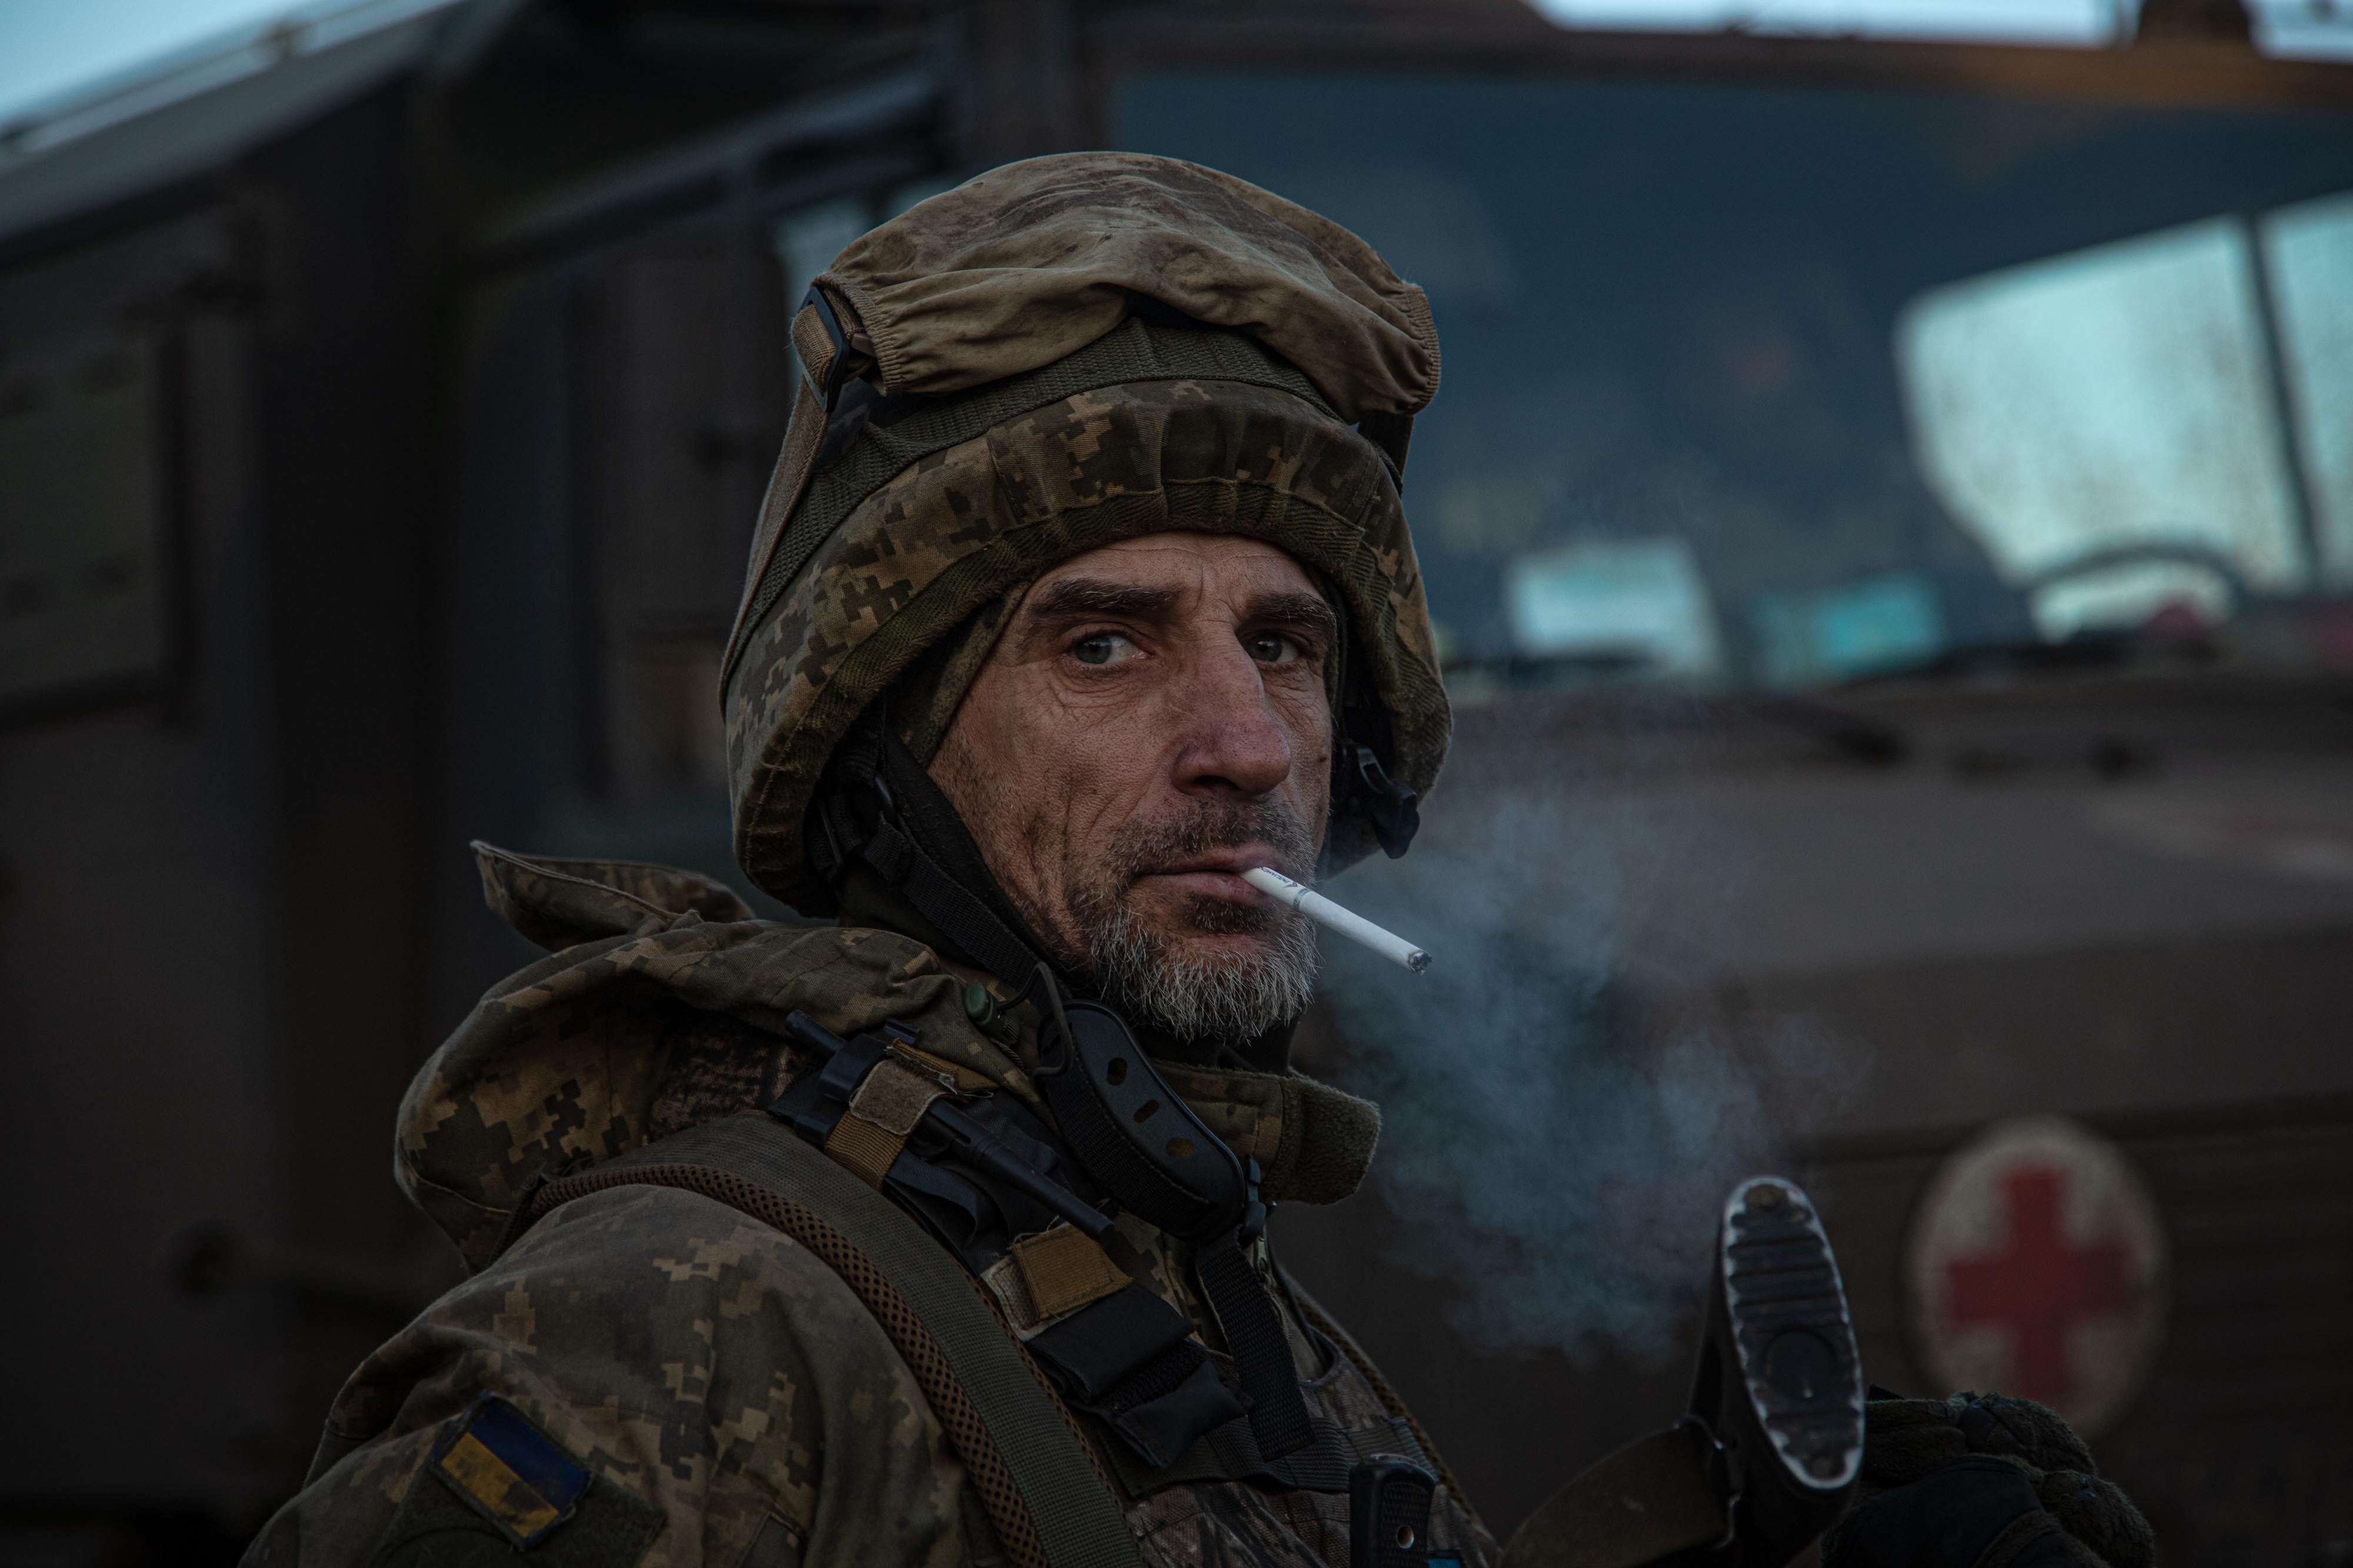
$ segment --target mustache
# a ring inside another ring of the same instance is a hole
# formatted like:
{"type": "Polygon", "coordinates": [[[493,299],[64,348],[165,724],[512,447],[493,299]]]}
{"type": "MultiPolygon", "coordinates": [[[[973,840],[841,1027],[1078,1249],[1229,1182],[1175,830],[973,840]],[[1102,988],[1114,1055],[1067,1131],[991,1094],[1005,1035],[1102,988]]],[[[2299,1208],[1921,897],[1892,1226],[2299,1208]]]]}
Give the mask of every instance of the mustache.
{"type": "Polygon", "coordinates": [[[1319,846],[1300,815],[1286,803],[1270,799],[1252,801],[1196,800],[1170,816],[1127,824],[1113,840],[1109,858],[1121,885],[1213,850],[1262,843],[1273,851],[1281,869],[1296,874],[1312,868],[1319,846]]]}

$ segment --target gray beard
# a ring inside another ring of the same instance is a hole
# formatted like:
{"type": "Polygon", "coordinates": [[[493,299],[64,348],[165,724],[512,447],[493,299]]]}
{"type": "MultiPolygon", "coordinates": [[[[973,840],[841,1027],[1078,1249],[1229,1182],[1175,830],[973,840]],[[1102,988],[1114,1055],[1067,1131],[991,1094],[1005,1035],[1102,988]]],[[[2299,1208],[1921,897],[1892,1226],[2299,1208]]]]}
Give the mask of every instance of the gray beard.
{"type": "Polygon", "coordinates": [[[1223,1045],[1240,1045],[1300,1015],[1312,998],[1319,953],[1310,921],[1285,908],[1263,931],[1267,946],[1245,959],[1206,962],[1186,957],[1179,943],[1148,924],[1123,904],[1092,927],[1085,959],[1103,1000],[1132,1023],[1154,1026],[1179,1039],[1223,1045]]]}
{"type": "Polygon", "coordinates": [[[1063,956],[1089,976],[1101,998],[1134,1024],[1156,1027],[1179,1040],[1240,1046],[1295,1017],[1305,1009],[1314,991],[1318,957],[1312,924],[1296,911],[1270,900],[1246,905],[1205,897],[1192,900],[1176,931],[1152,927],[1124,899],[1136,876],[1210,848],[1262,840],[1294,867],[1313,864],[1315,838],[1289,810],[1269,800],[1247,804],[1198,802],[1171,819],[1129,825],[1100,865],[1070,868],[1070,918],[1059,927],[1076,952],[1063,956]],[[1195,958],[1186,952],[1183,933],[1256,936],[1261,944],[1243,957],[1195,958]]]}

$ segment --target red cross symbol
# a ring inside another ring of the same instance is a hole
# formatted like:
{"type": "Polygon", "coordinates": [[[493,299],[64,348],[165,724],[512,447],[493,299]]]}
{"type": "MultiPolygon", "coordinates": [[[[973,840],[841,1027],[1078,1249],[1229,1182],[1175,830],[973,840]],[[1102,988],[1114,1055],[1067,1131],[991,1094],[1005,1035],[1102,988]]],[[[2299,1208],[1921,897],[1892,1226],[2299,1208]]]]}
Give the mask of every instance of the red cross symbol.
{"type": "Polygon", "coordinates": [[[2051,1165],[2020,1165],[2000,1174],[2007,1247],[1990,1255],[1956,1259],[1947,1265],[1951,1321],[1957,1327],[1992,1324],[2010,1334],[2016,1386],[2005,1391],[2063,1408],[2074,1389],[2069,1342],[2072,1328],[2084,1319],[2124,1312],[2133,1302],[2126,1248],[2114,1239],[2077,1245],[2066,1235],[2063,1212],[2067,1172],[2051,1165]]]}

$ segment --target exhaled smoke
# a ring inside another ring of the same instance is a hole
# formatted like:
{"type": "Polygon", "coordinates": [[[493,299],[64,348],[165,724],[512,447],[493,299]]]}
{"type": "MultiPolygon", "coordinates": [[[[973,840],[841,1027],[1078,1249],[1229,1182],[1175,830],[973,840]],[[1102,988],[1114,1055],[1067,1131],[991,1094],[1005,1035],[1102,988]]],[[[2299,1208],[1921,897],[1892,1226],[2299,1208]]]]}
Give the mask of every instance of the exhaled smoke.
{"type": "Polygon", "coordinates": [[[1616,1350],[1653,1363],[1673,1352],[1683,1313],[1699,1300],[1720,1202],[1736,1180],[1771,1166],[1850,1077],[1837,1053],[1799,1021],[1721,1017],[1682,1005],[1683,1022],[1662,1016],[1651,999],[1707,991],[1704,967],[1659,955],[1704,950],[1704,933],[1683,931],[1730,868],[1692,835],[1629,803],[1507,786],[1451,798],[1410,857],[1352,872],[1336,895],[1430,950],[1431,970],[1416,977],[1341,943],[1332,948],[1326,989],[1349,1047],[1349,1083],[1380,1101],[1386,1121],[1373,1176],[1411,1244],[1398,1262],[1462,1287],[1454,1319],[1476,1341],[1493,1349],[1616,1350]]]}

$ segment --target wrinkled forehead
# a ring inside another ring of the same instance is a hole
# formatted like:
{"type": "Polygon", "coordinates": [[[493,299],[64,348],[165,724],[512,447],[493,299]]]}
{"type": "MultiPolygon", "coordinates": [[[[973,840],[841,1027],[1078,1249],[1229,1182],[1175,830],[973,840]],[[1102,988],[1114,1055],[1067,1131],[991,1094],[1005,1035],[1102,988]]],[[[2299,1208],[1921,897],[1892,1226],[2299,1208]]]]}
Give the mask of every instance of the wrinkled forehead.
{"type": "Polygon", "coordinates": [[[1082,552],[1039,576],[1024,596],[1023,616],[1033,617],[1084,598],[1081,589],[1096,586],[1131,588],[1167,596],[1178,606],[1194,614],[1225,609],[1238,616],[1269,596],[1309,596],[1328,601],[1330,595],[1320,577],[1286,551],[1265,541],[1236,535],[1166,531],[1117,542],[1082,552]]]}

